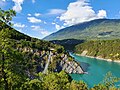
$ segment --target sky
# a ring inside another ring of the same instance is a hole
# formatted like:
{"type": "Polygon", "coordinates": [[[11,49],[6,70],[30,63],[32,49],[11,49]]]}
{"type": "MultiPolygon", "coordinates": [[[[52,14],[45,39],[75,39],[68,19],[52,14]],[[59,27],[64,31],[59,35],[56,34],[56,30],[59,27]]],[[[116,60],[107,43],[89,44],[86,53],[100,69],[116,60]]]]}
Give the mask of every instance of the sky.
{"type": "Polygon", "coordinates": [[[16,11],[17,15],[13,18],[12,22],[14,25],[13,27],[17,30],[23,33],[33,37],[41,39],[48,35],[61,29],[75,24],[81,23],[92,20],[97,19],[107,18],[108,19],[120,19],[120,0],[0,0],[0,8],[2,8],[4,10],[12,9],[16,11]]]}

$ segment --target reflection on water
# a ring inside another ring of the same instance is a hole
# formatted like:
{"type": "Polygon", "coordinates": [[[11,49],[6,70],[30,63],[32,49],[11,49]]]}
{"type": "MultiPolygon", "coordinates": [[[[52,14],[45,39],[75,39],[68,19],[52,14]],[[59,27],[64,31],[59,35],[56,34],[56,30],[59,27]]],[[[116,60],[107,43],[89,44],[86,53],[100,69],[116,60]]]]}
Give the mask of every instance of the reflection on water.
{"type": "Polygon", "coordinates": [[[84,62],[80,62],[80,64],[84,72],[87,72],[89,68],[90,64],[84,62]]]}

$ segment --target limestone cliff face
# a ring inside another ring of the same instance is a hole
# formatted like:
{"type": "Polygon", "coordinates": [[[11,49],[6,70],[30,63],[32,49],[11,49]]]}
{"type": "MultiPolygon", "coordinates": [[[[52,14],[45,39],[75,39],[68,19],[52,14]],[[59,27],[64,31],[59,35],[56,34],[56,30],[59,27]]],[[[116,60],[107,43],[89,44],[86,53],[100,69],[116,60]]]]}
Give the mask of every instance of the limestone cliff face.
{"type": "Polygon", "coordinates": [[[61,61],[60,65],[62,66],[62,70],[63,70],[68,73],[74,73],[79,74],[83,74],[84,72],[81,67],[77,62],[73,61],[63,61],[65,60],[61,61]]]}
{"type": "Polygon", "coordinates": [[[68,73],[71,74],[72,73],[79,74],[83,74],[84,72],[81,66],[80,65],[80,64],[73,60],[74,61],[69,61],[67,57],[67,55],[65,55],[58,65],[57,70],[61,71],[62,70],[63,70],[68,73]]]}

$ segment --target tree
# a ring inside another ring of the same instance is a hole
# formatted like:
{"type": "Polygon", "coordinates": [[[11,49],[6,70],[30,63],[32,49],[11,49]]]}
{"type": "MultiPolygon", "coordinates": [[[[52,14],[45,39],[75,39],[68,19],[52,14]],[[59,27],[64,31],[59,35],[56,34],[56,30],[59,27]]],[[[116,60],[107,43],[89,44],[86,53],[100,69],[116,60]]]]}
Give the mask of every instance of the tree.
{"type": "Polygon", "coordinates": [[[16,12],[14,10],[10,9],[5,11],[6,10],[2,10],[0,7],[0,20],[1,20],[6,23],[6,24],[11,25],[11,22],[9,21],[11,21],[13,16],[16,16],[16,12]]]}
{"type": "MultiPolygon", "coordinates": [[[[9,60],[6,60],[12,55],[8,55],[11,54],[9,52],[11,48],[9,47],[8,42],[5,36],[4,35],[0,35],[0,50],[1,48],[0,52],[1,50],[0,54],[1,64],[0,65],[1,71],[1,75],[3,79],[5,85],[3,86],[5,86],[5,90],[8,90],[9,89],[8,84],[7,78],[6,67],[8,64],[9,60]]],[[[2,29],[6,29],[5,25],[6,27],[6,24],[11,25],[10,21],[12,20],[12,17],[16,15],[15,11],[14,11],[10,9],[6,11],[5,11],[0,8],[0,20],[1,20],[5,23],[0,22],[2,23],[0,28],[2,29]]],[[[11,59],[12,61],[12,58],[11,59]]]]}
{"type": "Polygon", "coordinates": [[[0,58],[1,60],[0,65],[1,73],[0,71],[1,77],[0,82],[1,80],[1,84],[0,89],[2,85],[3,88],[1,89],[10,90],[11,90],[17,87],[20,87],[20,83],[24,82],[25,78],[27,77],[24,70],[23,71],[24,66],[23,64],[25,61],[21,52],[19,52],[12,47],[9,39],[5,39],[5,41],[0,43],[0,47],[5,46],[2,48],[0,48],[1,49],[0,52],[1,50],[0,54],[0,58]]]}
{"type": "Polygon", "coordinates": [[[70,85],[70,90],[88,90],[88,88],[87,84],[82,81],[76,82],[77,81],[72,81],[70,85]]]}
{"type": "Polygon", "coordinates": [[[115,83],[116,83],[120,81],[120,78],[116,77],[113,76],[111,72],[108,72],[105,77],[103,81],[103,84],[107,86],[105,87],[109,87],[107,88],[111,87],[115,87],[115,83]]]}

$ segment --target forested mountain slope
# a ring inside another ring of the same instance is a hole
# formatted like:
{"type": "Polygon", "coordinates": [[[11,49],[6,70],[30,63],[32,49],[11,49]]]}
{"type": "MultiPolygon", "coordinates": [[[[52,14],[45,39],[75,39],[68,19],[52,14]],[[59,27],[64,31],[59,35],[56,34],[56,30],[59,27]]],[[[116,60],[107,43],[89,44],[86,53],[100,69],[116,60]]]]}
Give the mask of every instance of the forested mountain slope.
{"type": "Polygon", "coordinates": [[[90,40],[93,39],[91,40],[96,39],[119,39],[120,37],[120,20],[118,19],[99,19],[91,21],[78,24],[62,29],[44,38],[46,40],[57,40],[72,39],[90,40]]]}
{"type": "Polygon", "coordinates": [[[113,40],[94,40],[85,42],[76,46],[75,48],[75,52],[79,54],[83,54],[81,53],[86,51],[86,54],[85,55],[96,57],[108,59],[115,60],[120,60],[120,39],[117,39],[113,40]]]}

